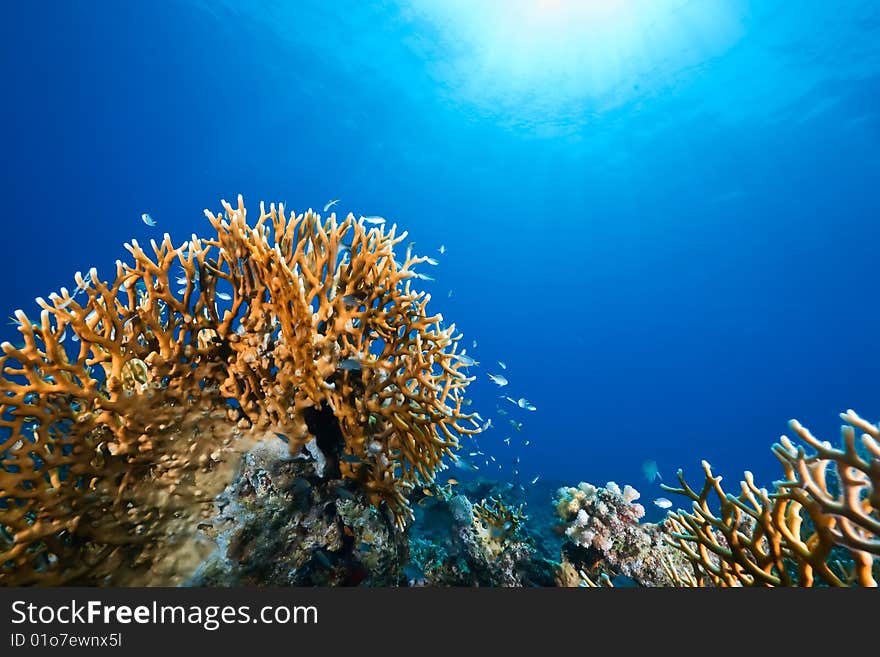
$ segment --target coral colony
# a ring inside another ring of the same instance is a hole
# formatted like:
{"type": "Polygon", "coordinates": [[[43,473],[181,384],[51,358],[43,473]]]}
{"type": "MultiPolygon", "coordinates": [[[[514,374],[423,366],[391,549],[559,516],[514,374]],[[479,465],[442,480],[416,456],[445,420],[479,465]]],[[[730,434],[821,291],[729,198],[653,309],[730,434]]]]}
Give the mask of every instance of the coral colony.
{"type": "Polygon", "coordinates": [[[126,246],[134,262],[118,262],[113,281],[76,274],[76,289],[36,300],[42,312],[34,319],[21,309],[14,314],[21,341],[3,344],[0,359],[0,585],[155,585],[204,584],[584,586],[877,586],[880,558],[880,429],[848,411],[840,449],[817,439],[794,421],[795,441],[784,437],[772,448],[784,471],[771,490],[759,487],[748,472],[737,493],[726,493],[706,462],[703,487],[692,489],[679,472],[679,487],[664,486],[690,510],[671,510],[661,523],[646,523],[638,490],[612,483],[558,489],[553,505],[558,521],[553,534],[547,506],[545,538],[533,511],[528,518],[512,487],[501,482],[437,480],[465,438],[488,427],[464,399],[476,362],[460,348],[461,335],[427,308],[430,297],[411,283],[431,279],[415,270],[431,258],[394,251],[407,236],[382,221],[291,213],[272,205],[250,226],[241,196],[236,207],[206,214],[215,233],[174,247],[168,235],[148,253],[135,241],[126,246]]]}

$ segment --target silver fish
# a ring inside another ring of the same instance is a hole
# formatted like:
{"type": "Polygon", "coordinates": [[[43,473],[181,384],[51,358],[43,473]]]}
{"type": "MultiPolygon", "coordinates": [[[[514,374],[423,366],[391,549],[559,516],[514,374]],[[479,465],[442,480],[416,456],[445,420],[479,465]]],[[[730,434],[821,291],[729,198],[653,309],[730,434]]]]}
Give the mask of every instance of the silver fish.
{"type": "Polygon", "coordinates": [[[219,292],[215,295],[220,299],[226,301],[228,301],[232,299],[231,295],[227,293],[223,292],[219,292]]]}
{"type": "Polygon", "coordinates": [[[490,379],[494,383],[500,387],[508,385],[508,380],[502,375],[490,374],[486,374],[490,379]]]}
{"type": "Polygon", "coordinates": [[[445,254],[446,249],[445,245],[441,244],[438,250],[441,255],[444,254],[445,254]]]}
{"type": "Polygon", "coordinates": [[[531,411],[535,411],[536,407],[529,402],[525,398],[521,398],[517,401],[517,405],[521,408],[531,411]]]}
{"type": "Polygon", "coordinates": [[[332,207],[338,203],[340,199],[334,199],[325,204],[323,208],[323,212],[326,212],[332,207]]]}
{"type": "Polygon", "coordinates": [[[338,368],[345,371],[354,371],[362,369],[362,365],[360,361],[354,358],[347,358],[340,362],[338,368]]]}
{"type": "Polygon", "coordinates": [[[540,477],[540,475],[537,475],[532,479],[530,483],[533,485],[536,484],[540,477]]]}
{"type": "Polygon", "coordinates": [[[373,225],[380,225],[386,222],[385,218],[380,216],[360,216],[360,220],[366,223],[373,225]]]}
{"type": "Polygon", "coordinates": [[[507,365],[503,362],[502,361],[498,361],[499,366],[503,369],[505,370],[507,369],[507,365]]]}
{"type": "Polygon", "coordinates": [[[662,476],[660,475],[656,461],[652,460],[647,460],[642,465],[642,472],[646,480],[651,483],[658,479],[662,481],[662,476]]]}
{"type": "Polygon", "coordinates": [[[672,507],[672,503],[668,498],[661,497],[654,500],[655,505],[662,509],[667,509],[672,507]]]}

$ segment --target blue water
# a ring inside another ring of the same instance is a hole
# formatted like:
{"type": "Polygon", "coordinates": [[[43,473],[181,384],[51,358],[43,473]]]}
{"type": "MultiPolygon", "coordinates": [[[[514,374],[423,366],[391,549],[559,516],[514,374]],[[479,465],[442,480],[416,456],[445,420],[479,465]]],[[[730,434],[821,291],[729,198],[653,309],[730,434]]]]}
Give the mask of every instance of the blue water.
{"type": "Polygon", "coordinates": [[[660,493],[641,478],[641,462],[654,458],[667,480],[679,466],[696,479],[704,457],[731,481],[748,468],[765,484],[780,474],[769,448],[794,416],[828,440],[839,435],[838,413],[848,408],[879,421],[877,373],[880,366],[877,264],[880,209],[880,4],[868,1],[607,0],[607,5],[544,0],[488,1],[135,2],[4,2],[2,12],[3,244],[2,310],[35,309],[33,298],[73,284],[73,272],[95,265],[106,278],[131,237],[144,241],[168,231],[177,243],[210,228],[201,211],[242,193],[254,212],[261,198],[305,210],[340,197],[339,211],[382,215],[404,227],[426,255],[445,245],[430,306],[458,325],[481,364],[473,388],[474,408],[496,424],[478,442],[504,464],[497,476],[514,479],[511,458],[522,457],[518,481],[634,483],[648,497],[660,493]],[[485,375],[500,372],[497,360],[507,362],[510,385],[499,391],[485,375]],[[538,411],[517,410],[497,394],[530,400],[538,411]],[[158,227],[141,224],[140,212],[150,212],[158,227]],[[510,418],[523,421],[521,433],[507,426],[510,418]]]}

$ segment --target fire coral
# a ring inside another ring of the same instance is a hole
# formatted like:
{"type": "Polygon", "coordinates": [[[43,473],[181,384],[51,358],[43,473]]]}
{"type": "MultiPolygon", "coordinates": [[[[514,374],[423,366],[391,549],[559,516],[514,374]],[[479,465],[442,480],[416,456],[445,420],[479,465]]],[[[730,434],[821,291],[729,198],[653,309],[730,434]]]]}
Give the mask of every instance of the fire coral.
{"type": "Polygon", "coordinates": [[[261,440],[286,440],[293,455],[308,443],[319,446],[333,475],[358,482],[374,505],[385,504],[400,528],[412,517],[405,495],[414,484],[430,482],[458,445],[459,435],[479,432],[477,421],[462,410],[463,392],[469,382],[455,329],[427,311],[429,296],[410,287],[415,267],[428,259],[407,251],[399,262],[393,250],[407,235],[366,226],[351,215],[340,221],[313,213],[286,216],[283,206],[260,207],[260,218],[250,227],[241,195],[236,208],[223,201],[224,213],[205,212],[217,237],[193,238],[176,248],[168,235],[148,253],[135,241],[126,245],[134,264],[117,261],[115,280],[102,282],[96,271],[76,276],[77,290],[36,300],[43,310],[35,323],[22,310],[16,312],[23,344],[3,343],[0,369],[0,582],[5,585],[79,583],[135,584],[171,580],[194,567],[208,549],[194,538],[195,527],[236,472],[238,455],[261,440]]]}
{"type": "Polygon", "coordinates": [[[783,467],[784,479],[776,482],[772,491],[757,486],[751,473],[746,471],[738,496],[724,491],[708,463],[703,462],[705,481],[700,491],[690,487],[679,470],[680,488],[664,486],[666,490],[684,495],[692,501],[692,509],[668,514],[674,530],[672,543],[694,564],[696,582],[717,586],[877,586],[880,561],[880,429],[850,410],[840,416],[846,423],[842,428],[842,449],[819,440],[796,420],[789,422],[800,442],[784,437],[771,448],[783,467]],[[856,428],[864,432],[857,441],[856,428]]]}

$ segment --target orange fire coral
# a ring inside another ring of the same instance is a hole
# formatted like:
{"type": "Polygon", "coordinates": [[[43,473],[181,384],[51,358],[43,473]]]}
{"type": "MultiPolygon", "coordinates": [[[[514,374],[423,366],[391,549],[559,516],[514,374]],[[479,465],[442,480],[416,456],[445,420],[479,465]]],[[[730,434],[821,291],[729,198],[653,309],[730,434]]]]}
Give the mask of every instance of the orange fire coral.
{"type": "Polygon", "coordinates": [[[721,477],[713,475],[710,466],[704,461],[705,482],[700,493],[689,487],[679,470],[681,488],[663,487],[670,491],[685,495],[693,501],[692,512],[679,511],[668,516],[675,530],[674,543],[696,567],[697,577],[718,586],[744,586],[815,585],[846,586],[856,583],[866,586],[877,586],[876,566],[880,551],[880,431],[851,410],[840,416],[847,424],[842,428],[843,450],[818,440],[796,421],[792,420],[790,426],[805,444],[806,448],[783,436],[772,450],[784,467],[785,479],[775,482],[773,492],[757,487],[751,474],[747,471],[738,496],[725,493],[720,484],[721,477]],[[714,495],[721,508],[718,514],[712,511],[709,501],[714,495]],[[864,431],[859,445],[856,440],[855,429],[864,431]]]}
{"type": "Polygon", "coordinates": [[[463,391],[469,382],[454,326],[443,327],[441,315],[427,315],[428,295],[412,290],[413,268],[427,260],[408,251],[400,263],[393,250],[407,235],[365,226],[350,215],[342,222],[309,212],[296,217],[273,205],[250,227],[241,196],[236,209],[224,202],[225,215],[206,212],[217,237],[192,239],[176,249],[168,235],[147,254],[136,242],[126,246],[135,263],[118,263],[114,281],[101,281],[93,268],[88,277],[76,276],[77,290],[37,300],[43,311],[36,323],[17,310],[23,345],[3,344],[0,365],[0,584],[177,582],[209,549],[193,537],[193,526],[210,511],[212,500],[233,477],[238,454],[263,439],[288,441],[291,454],[315,439],[333,473],[360,482],[374,504],[386,503],[400,527],[412,515],[404,495],[415,482],[429,482],[458,444],[458,435],[478,432],[478,423],[462,409],[463,391]]]}

